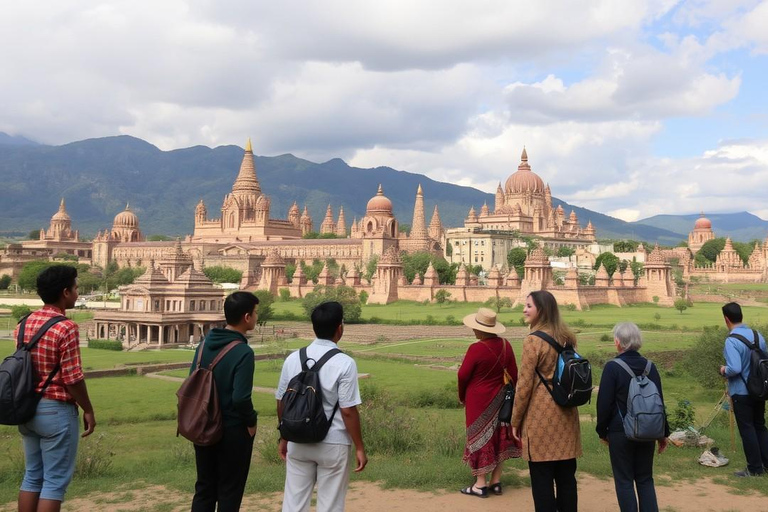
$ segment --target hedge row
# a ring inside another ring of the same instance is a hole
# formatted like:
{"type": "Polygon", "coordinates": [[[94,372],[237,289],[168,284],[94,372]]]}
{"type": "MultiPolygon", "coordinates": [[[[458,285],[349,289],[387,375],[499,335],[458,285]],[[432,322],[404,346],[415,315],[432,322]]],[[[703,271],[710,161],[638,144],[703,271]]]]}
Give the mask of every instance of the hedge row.
{"type": "Polygon", "coordinates": [[[122,351],[123,347],[122,342],[118,340],[94,339],[90,339],[88,342],[88,346],[89,348],[109,350],[118,351],[122,351]]]}

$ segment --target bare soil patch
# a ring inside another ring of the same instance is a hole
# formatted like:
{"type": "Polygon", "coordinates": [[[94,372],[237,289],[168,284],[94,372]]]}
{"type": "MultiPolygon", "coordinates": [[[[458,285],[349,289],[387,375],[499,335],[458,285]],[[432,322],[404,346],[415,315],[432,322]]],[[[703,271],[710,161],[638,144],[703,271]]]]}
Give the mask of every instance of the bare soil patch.
{"type": "MultiPolygon", "coordinates": [[[[384,489],[373,482],[353,482],[347,496],[346,509],[352,512],[414,511],[423,512],[474,511],[480,508],[488,512],[507,512],[511,510],[534,510],[529,488],[505,488],[503,497],[492,496],[479,502],[478,498],[460,495],[458,491],[419,492],[414,490],[384,489]]],[[[726,486],[714,483],[711,479],[702,479],[695,482],[656,486],[660,509],[669,512],[719,512],[749,510],[764,510],[767,498],[762,494],[737,491],[726,486]]],[[[192,494],[169,490],[160,486],[148,486],[141,489],[92,494],[65,502],[62,510],[73,512],[89,511],[120,512],[149,511],[156,510],[179,512],[189,510],[192,494]]],[[[617,508],[612,480],[601,480],[585,474],[579,474],[579,509],[590,512],[614,512],[617,508]]],[[[282,493],[246,495],[240,510],[275,512],[281,510],[282,493]]],[[[2,512],[15,510],[15,503],[10,503],[0,508],[2,512]]]]}

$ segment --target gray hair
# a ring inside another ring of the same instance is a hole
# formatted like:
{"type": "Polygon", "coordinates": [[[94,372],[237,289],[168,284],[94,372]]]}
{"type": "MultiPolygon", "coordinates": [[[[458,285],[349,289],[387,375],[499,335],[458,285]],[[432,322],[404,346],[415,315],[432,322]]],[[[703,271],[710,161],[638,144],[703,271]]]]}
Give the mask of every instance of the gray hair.
{"type": "Polygon", "coordinates": [[[638,351],[641,347],[643,342],[641,332],[638,326],[631,322],[624,322],[616,325],[613,329],[613,337],[618,340],[621,347],[624,351],[629,350],[633,350],[638,351]]]}

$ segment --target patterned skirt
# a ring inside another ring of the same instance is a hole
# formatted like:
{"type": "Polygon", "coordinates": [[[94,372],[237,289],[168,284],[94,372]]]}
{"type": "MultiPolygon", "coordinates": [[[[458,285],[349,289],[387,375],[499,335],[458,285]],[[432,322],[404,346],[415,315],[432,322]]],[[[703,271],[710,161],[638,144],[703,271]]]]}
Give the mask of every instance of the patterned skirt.
{"type": "Polygon", "coordinates": [[[467,441],[462,461],[471,468],[473,476],[481,475],[489,473],[500,463],[510,458],[516,458],[521,456],[521,449],[515,443],[507,426],[501,426],[498,420],[498,414],[504,398],[503,388],[483,412],[467,429],[467,441]]]}

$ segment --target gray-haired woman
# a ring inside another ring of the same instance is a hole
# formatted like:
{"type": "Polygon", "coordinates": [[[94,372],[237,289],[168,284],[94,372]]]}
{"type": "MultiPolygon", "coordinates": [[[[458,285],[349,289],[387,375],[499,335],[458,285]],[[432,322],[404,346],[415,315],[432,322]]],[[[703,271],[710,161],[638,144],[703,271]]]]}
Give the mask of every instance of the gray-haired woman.
{"type": "MultiPolygon", "coordinates": [[[[638,511],[643,512],[659,511],[653,478],[654,441],[633,441],[626,437],[622,422],[627,410],[627,399],[632,378],[621,363],[609,362],[605,367],[601,378],[597,402],[597,433],[603,442],[608,444],[618,502],[621,512],[638,511]]],[[[638,352],[642,345],[642,336],[639,328],[634,323],[626,322],[615,325],[613,330],[614,340],[618,354],[617,359],[621,360],[638,376],[643,375],[649,361],[638,352]]],[[[659,373],[655,365],[651,364],[647,377],[655,384],[663,402],[663,392],[659,373]]],[[[664,437],[658,440],[658,452],[662,453],[666,448],[668,443],[669,427],[665,419],[664,437]]]]}

